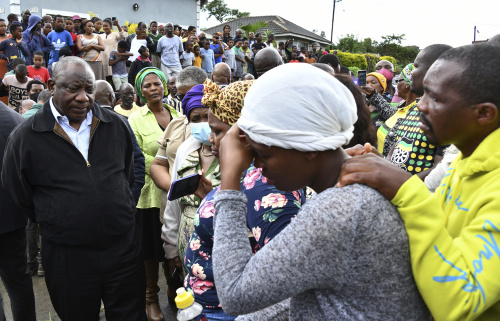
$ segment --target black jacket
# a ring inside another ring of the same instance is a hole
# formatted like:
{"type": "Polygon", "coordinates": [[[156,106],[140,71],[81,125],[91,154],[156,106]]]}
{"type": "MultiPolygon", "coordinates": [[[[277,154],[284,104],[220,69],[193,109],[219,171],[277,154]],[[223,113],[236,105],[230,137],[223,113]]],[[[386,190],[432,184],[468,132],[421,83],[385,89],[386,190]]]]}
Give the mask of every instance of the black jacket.
{"type": "Polygon", "coordinates": [[[41,110],[14,130],[8,140],[3,163],[2,182],[11,196],[25,213],[33,220],[40,224],[40,233],[48,241],[62,245],[81,246],[104,248],[114,243],[124,236],[135,231],[136,224],[135,220],[136,208],[131,190],[134,180],[133,147],[130,131],[124,121],[117,115],[94,105],[87,162],[55,119],[47,101],[41,110]]]}
{"type": "Polygon", "coordinates": [[[134,150],[134,183],[132,189],[132,193],[136,204],[137,204],[143,187],[145,183],[145,158],[143,153],[139,146],[134,133],[127,120],[127,117],[116,113],[111,106],[100,105],[102,109],[107,109],[107,110],[116,114],[125,122],[128,127],[131,134],[134,150]]]}
{"type": "MultiPolygon", "coordinates": [[[[21,211],[17,205],[6,190],[10,187],[8,185],[6,189],[4,189],[0,181],[0,234],[14,231],[15,230],[26,226],[27,222],[26,216],[22,215],[21,211]]],[[[0,173],[2,170],[2,160],[4,156],[4,150],[8,138],[13,129],[24,121],[24,118],[0,101],[0,173]]]]}
{"type": "Polygon", "coordinates": [[[152,65],[152,63],[148,61],[142,61],[137,58],[131,65],[129,70],[128,77],[128,83],[135,87],[135,81],[137,74],[144,68],[153,66],[152,65]]]}

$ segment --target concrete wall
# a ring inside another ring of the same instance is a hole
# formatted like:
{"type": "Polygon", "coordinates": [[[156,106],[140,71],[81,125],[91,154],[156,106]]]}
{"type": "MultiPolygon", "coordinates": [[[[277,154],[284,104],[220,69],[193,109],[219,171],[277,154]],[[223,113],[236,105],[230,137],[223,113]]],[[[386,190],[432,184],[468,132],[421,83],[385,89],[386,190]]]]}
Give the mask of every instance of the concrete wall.
{"type": "Polygon", "coordinates": [[[127,21],[134,23],[141,21],[148,23],[153,20],[163,23],[170,22],[184,26],[197,25],[197,0],[89,0],[85,1],[65,0],[0,0],[0,7],[5,7],[5,12],[0,14],[0,18],[6,19],[7,15],[11,12],[11,2],[20,2],[20,11],[34,7],[38,7],[38,12],[33,14],[40,16],[47,14],[61,14],[64,16],[71,16],[75,14],[84,15],[88,16],[89,11],[97,15],[102,19],[109,17],[116,17],[122,25],[127,21]],[[136,3],[139,5],[139,9],[135,12],[132,5],[136,3]]]}

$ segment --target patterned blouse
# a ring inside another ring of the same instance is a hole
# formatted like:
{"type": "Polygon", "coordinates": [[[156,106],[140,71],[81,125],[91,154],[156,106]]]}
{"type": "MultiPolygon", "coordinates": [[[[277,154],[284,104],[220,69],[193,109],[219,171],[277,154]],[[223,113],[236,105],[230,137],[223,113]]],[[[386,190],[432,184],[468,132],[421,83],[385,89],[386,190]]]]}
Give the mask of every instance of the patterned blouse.
{"type": "MultiPolygon", "coordinates": [[[[80,52],[80,57],[87,61],[93,62],[98,61],[102,61],[100,51],[93,49],[92,50],[80,52]]],[[[82,42],[82,46],[85,46],[91,44],[98,45],[99,41],[97,40],[101,37],[98,35],[94,35],[95,37],[90,40],[86,39],[83,35],[78,35],[82,42]]]]}
{"type": "MultiPolygon", "coordinates": [[[[242,179],[241,190],[247,197],[247,226],[253,236],[250,241],[254,254],[278,234],[294,219],[301,207],[306,202],[302,191],[284,192],[277,190],[275,186],[267,184],[267,179],[262,175],[261,170],[256,168],[252,165],[245,173],[242,179]]],[[[185,266],[188,271],[185,281],[185,288],[192,293],[196,301],[209,309],[221,309],[213,276],[212,253],[214,234],[213,223],[214,209],[214,195],[221,189],[218,187],[208,194],[203,200],[194,219],[195,230],[191,237],[184,261],[185,266]]]]}

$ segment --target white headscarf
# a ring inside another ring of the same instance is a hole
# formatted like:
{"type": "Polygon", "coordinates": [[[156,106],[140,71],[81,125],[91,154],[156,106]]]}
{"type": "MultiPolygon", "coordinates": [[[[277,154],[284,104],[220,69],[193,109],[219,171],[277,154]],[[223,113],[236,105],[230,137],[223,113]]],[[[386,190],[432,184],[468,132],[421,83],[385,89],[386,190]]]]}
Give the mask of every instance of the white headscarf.
{"type": "Polygon", "coordinates": [[[353,135],[353,126],[357,119],[357,110],[355,101],[349,89],[325,71],[307,64],[287,64],[272,69],[259,78],[249,90],[245,98],[241,116],[237,123],[240,128],[254,141],[261,144],[306,152],[311,151],[317,151],[334,150],[349,142],[353,135]]]}

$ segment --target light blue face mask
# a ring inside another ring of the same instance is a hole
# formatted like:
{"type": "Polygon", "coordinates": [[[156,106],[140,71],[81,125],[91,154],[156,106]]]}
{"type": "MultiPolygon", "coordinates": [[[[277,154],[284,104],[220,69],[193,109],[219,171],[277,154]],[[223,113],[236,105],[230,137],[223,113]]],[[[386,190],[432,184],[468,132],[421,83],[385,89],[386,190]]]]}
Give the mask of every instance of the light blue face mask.
{"type": "Polygon", "coordinates": [[[203,122],[199,123],[190,123],[191,131],[191,135],[196,139],[202,143],[206,145],[210,146],[213,144],[210,144],[208,140],[210,136],[211,132],[211,128],[209,126],[208,122],[203,122]]]}

